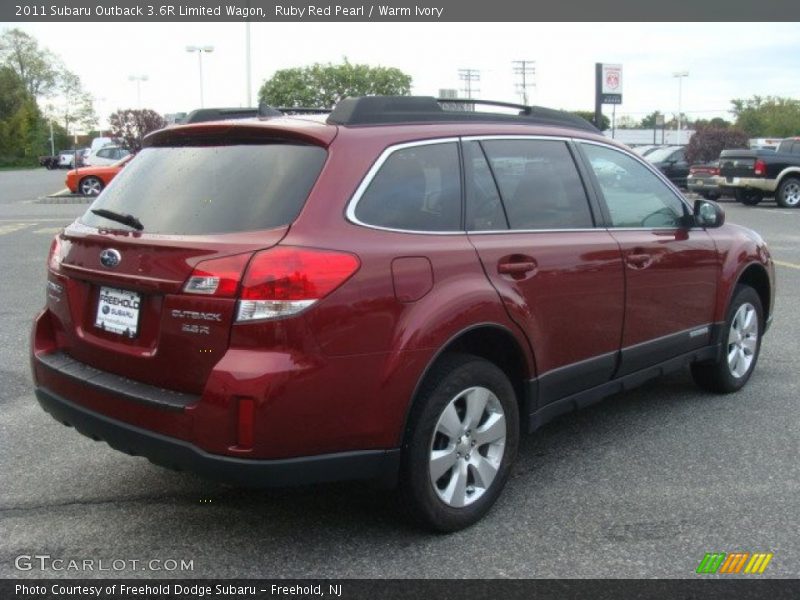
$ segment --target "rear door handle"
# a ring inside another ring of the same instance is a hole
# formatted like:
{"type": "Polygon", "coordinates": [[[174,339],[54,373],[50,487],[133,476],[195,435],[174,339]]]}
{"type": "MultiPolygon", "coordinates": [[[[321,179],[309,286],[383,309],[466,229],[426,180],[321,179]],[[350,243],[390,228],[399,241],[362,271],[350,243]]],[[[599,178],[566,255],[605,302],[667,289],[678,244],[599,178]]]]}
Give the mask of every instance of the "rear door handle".
{"type": "Polygon", "coordinates": [[[498,263],[498,273],[509,275],[516,278],[522,278],[527,274],[536,271],[537,267],[536,261],[530,258],[514,260],[508,260],[498,263]]]}

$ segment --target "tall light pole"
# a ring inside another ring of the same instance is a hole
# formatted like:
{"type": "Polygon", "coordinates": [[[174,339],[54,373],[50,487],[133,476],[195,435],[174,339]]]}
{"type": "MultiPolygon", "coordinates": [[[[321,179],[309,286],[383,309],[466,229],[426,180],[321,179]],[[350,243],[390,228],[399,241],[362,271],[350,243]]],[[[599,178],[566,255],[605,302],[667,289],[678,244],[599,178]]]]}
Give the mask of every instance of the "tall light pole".
{"type": "Polygon", "coordinates": [[[197,52],[199,61],[199,71],[200,93],[200,107],[203,108],[204,106],[203,77],[202,64],[202,56],[204,52],[209,53],[213,52],[214,47],[210,45],[204,46],[195,46],[191,45],[186,47],[186,51],[190,53],[197,52]]]}
{"type": "Polygon", "coordinates": [[[148,76],[143,74],[144,75],[129,75],[128,80],[136,82],[137,92],[137,108],[141,110],[141,83],[148,81],[148,76]]]}
{"type": "Polygon", "coordinates": [[[673,72],[673,77],[678,78],[679,83],[678,106],[677,136],[679,146],[682,142],[682,128],[681,130],[682,122],[682,79],[689,76],[689,72],[686,71],[673,72]]]}
{"type": "MultiPolygon", "coordinates": [[[[251,26],[249,18],[246,23],[246,33],[245,37],[246,53],[246,101],[245,106],[249,108],[252,104],[251,70],[251,33],[250,28],[251,26]]],[[[249,8],[249,1],[248,6],[249,8]]]]}

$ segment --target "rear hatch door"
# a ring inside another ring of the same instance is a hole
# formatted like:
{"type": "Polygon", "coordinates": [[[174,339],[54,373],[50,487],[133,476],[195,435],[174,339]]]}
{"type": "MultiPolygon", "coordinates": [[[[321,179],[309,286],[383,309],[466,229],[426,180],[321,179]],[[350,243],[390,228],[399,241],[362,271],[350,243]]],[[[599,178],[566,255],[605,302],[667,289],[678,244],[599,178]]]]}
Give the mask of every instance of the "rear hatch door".
{"type": "Polygon", "coordinates": [[[82,216],[59,236],[51,277],[66,288],[68,303],[48,298],[49,307],[60,320],[64,336],[61,346],[74,358],[98,368],[156,386],[189,393],[200,393],[211,370],[227,349],[235,315],[237,284],[253,252],[276,245],[285,235],[317,179],[327,155],[323,145],[288,139],[240,140],[228,134],[223,139],[206,134],[204,138],[185,135],[177,146],[173,137],[143,150],[117,177],[82,216]],[[205,288],[209,274],[216,276],[216,293],[205,288]],[[195,293],[185,291],[191,276],[195,293]]]}

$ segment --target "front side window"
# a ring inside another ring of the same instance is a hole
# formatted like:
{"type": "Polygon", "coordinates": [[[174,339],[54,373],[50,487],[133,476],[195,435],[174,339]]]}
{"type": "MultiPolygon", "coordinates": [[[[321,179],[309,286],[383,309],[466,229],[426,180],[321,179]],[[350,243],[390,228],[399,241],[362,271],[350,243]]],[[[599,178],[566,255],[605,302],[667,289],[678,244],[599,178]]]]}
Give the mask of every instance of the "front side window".
{"type": "Polygon", "coordinates": [[[587,196],[572,157],[565,142],[553,140],[522,140],[486,140],[481,143],[498,186],[510,228],[520,230],[557,229],[577,229],[592,228],[594,224],[587,196]]]}
{"type": "Polygon", "coordinates": [[[394,151],[384,162],[359,200],[355,212],[356,217],[361,223],[394,229],[417,231],[457,231],[461,229],[461,191],[459,157],[456,143],[449,142],[408,147],[394,151]]]}
{"type": "Polygon", "coordinates": [[[609,212],[612,226],[627,228],[680,228],[685,212],[685,205],[660,178],[635,159],[617,150],[593,144],[582,144],[583,149],[596,176],[609,212]]]}

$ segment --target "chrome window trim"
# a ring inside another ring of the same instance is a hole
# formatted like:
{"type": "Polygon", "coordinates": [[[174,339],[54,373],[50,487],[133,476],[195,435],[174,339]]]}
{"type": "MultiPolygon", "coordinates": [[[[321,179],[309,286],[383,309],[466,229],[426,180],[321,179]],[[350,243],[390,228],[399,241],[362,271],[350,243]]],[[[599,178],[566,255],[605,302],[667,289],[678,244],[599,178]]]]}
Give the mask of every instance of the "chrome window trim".
{"type": "Polygon", "coordinates": [[[459,143],[459,137],[449,137],[445,138],[436,138],[402,143],[389,146],[383,151],[364,177],[348,203],[345,212],[347,220],[354,224],[367,228],[398,233],[411,234],[440,235],[466,235],[465,231],[460,228],[455,231],[435,231],[400,229],[380,226],[363,222],[358,219],[355,214],[358,203],[369,186],[377,173],[389,157],[396,152],[404,149],[422,146],[451,143],[459,143]]]}
{"type": "Polygon", "coordinates": [[[662,172],[635,153],[601,141],[566,136],[498,134],[435,138],[405,142],[388,146],[371,167],[348,202],[345,211],[347,220],[356,225],[370,229],[404,234],[425,235],[443,235],[447,236],[462,235],[552,233],[560,233],[621,230],[628,231],[674,231],[677,227],[630,227],[600,226],[589,228],[557,229],[530,229],[478,230],[436,231],[400,229],[370,224],[359,220],[355,214],[358,203],[378,171],[394,152],[407,148],[439,144],[491,140],[548,140],[596,145],[618,152],[635,160],[661,180],[691,214],[693,210],[687,199],[682,194],[662,172]]]}

